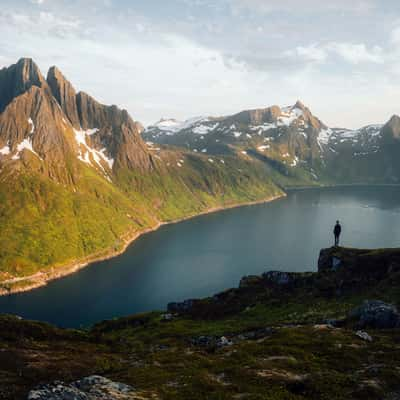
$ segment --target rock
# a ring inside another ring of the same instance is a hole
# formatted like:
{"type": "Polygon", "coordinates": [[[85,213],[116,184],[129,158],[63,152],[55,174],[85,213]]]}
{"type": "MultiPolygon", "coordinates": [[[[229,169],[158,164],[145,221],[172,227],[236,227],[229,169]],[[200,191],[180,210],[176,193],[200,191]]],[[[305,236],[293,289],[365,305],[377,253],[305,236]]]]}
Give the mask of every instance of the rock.
{"type": "Polygon", "coordinates": [[[58,381],[53,382],[52,384],[42,385],[33,390],[30,391],[28,395],[28,400],[132,400],[138,398],[135,389],[128,385],[110,380],[101,376],[94,375],[87,377],[75,382],[68,384],[58,381]]]}
{"type": "Polygon", "coordinates": [[[188,312],[192,309],[194,304],[196,300],[192,299],[188,299],[181,302],[173,302],[168,304],[167,308],[169,312],[174,313],[184,313],[188,312]]]}
{"type": "Polygon", "coordinates": [[[325,320],[324,319],[324,323],[332,327],[340,327],[344,325],[345,321],[344,319],[333,319],[329,318],[325,320]]]}
{"type": "Polygon", "coordinates": [[[244,332],[235,337],[239,340],[257,340],[262,339],[273,334],[275,331],[275,329],[268,327],[264,328],[262,328],[255,330],[244,332]]]}
{"type": "Polygon", "coordinates": [[[171,321],[173,318],[173,314],[169,313],[164,313],[166,314],[162,314],[161,317],[161,321],[171,321]]]}
{"type": "Polygon", "coordinates": [[[400,327],[400,315],[397,309],[394,305],[388,304],[382,301],[376,300],[370,301],[366,300],[361,306],[351,311],[348,317],[348,320],[356,322],[356,326],[361,329],[365,328],[382,329],[388,329],[400,327]]]}
{"type": "Polygon", "coordinates": [[[332,270],[337,270],[342,264],[342,260],[336,257],[332,257],[332,270]]]}
{"type": "Polygon", "coordinates": [[[203,336],[196,337],[191,339],[191,344],[195,346],[206,347],[210,347],[215,345],[217,339],[215,336],[211,336],[201,335],[203,336]]]}
{"type": "Polygon", "coordinates": [[[230,346],[234,343],[233,342],[229,340],[224,336],[223,336],[219,338],[216,343],[217,347],[223,347],[230,346]]]}
{"type": "Polygon", "coordinates": [[[54,66],[49,69],[47,76],[47,82],[55,98],[59,104],[65,114],[68,118],[74,128],[80,130],[81,126],[78,114],[78,111],[76,101],[76,93],[71,83],[65,78],[61,72],[57,67],[54,66]]]}
{"type": "Polygon", "coordinates": [[[343,267],[343,260],[337,255],[334,253],[338,250],[335,248],[329,248],[325,249],[321,249],[319,257],[318,262],[318,272],[329,271],[337,271],[342,265],[343,267]]]}
{"type": "Polygon", "coordinates": [[[279,285],[286,285],[290,283],[291,281],[291,277],[289,273],[280,271],[268,271],[262,275],[264,279],[279,285]]]}
{"type": "Polygon", "coordinates": [[[372,338],[367,332],[359,330],[359,331],[356,332],[355,335],[365,341],[372,342],[373,340],[372,338]]]}
{"type": "Polygon", "coordinates": [[[258,284],[262,279],[260,276],[254,275],[248,275],[250,276],[245,276],[241,278],[239,285],[239,288],[247,288],[258,284]]]}

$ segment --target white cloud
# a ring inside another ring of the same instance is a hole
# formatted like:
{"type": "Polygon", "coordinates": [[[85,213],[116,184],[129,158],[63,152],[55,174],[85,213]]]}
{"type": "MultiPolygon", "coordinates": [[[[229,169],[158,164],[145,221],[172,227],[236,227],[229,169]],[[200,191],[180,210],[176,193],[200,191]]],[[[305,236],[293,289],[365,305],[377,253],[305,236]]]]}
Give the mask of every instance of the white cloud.
{"type": "Polygon", "coordinates": [[[300,46],[296,47],[296,54],[307,61],[315,62],[320,63],[325,62],[328,56],[326,49],[322,47],[318,47],[318,45],[316,44],[310,44],[312,45],[304,46],[300,46]]]}
{"type": "Polygon", "coordinates": [[[373,46],[368,48],[366,44],[362,43],[331,42],[324,44],[313,44],[302,46],[298,46],[294,49],[284,52],[285,55],[290,58],[296,57],[304,61],[312,63],[323,63],[327,61],[330,56],[334,55],[339,57],[347,63],[355,65],[364,63],[383,64],[385,60],[385,54],[382,48],[378,46],[373,46]]]}
{"type": "Polygon", "coordinates": [[[326,47],[341,57],[346,61],[352,64],[369,63],[373,63],[380,64],[384,63],[384,57],[382,48],[378,46],[374,46],[369,48],[363,43],[356,44],[350,43],[332,43],[326,47]]]}
{"type": "Polygon", "coordinates": [[[394,45],[399,45],[400,43],[400,26],[399,26],[395,28],[394,28],[391,33],[391,43],[396,44],[394,45]]]}

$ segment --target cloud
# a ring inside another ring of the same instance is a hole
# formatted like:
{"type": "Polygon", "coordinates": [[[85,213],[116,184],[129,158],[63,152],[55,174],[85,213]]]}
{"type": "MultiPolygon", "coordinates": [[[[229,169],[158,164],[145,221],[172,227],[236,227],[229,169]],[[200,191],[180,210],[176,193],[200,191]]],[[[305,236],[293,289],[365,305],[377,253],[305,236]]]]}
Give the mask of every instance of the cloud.
{"type": "Polygon", "coordinates": [[[370,48],[369,48],[363,43],[356,44],[350,43],[331,43],[326,47],[331,51],[335,53],[346,61],[352,64],[369,63],[384,64],[384,58],[383,49],[376,45],[370,48]]]}
{"type": "Polygon", "coordinates": [[[325,62],[328,56],[327,50],[324,48],[318,47],[318,45],[316,44],[311,44],[307,46],[300,46],[296,47],[295,52],[299,57],[312,62],[321,63],[325,62]]]}
{"type": "Polygon", "coordinates": [[[400,91],[400,35],[400,22],[396,0],[334,0],[327,2],[319,0],[279,0],[149,0],[3,0],[0,12],[0,63],[4,65],[14,62],[21,56],[32,56],[44,70],[55,63],[77,87],[90,93],[103,102],[119,104],[145,123],[151,123],[163,116],[189,117],[193,114],[222,114],[274,104],[290,104],[300,97],[324,120],[331,125],[346,125],[353,127],[383,119],[385,105],[392,113],[394,93],[400,91]],[[368,99],[385,98],[380,105],[380,114],[370,118],[363,108],[368,99]]]}
{"type": "Polygon", "coordinates": [[[400,45],[400,26],[396,27],[392,30],[390,39],[392,44],[399,45],[400,45]]]}
{"type": "Polygon", "coordinates": [[[338,0],[327,2],[316,0],[303,0],[300,5],[297,1],[289,0],[282,0],[278,1],[272,0],[233,0],[233,6],[236,10],[236,12],[240,12],[240,10],[246,10],[258,13],[269,14],[275,12],[282,12],[294,14],[298,13],[313,14],[321,12],[330,12],[334,11],[339,12],[345,12],[358,15],[369,13],[377,8],[377,1],[371,0],[357,0],[353,1],[343,0],[338,0]]]}
{"type": "Polygon", "coordinates": [[[0,11],[0,22],[3,26],[3,29],[16,29],[19,34],[40,35],[54,35],[61,38],[66,38],[74,35],[81,34],[85,31],[82,28],[81,22],[78,18],[60,17],[49,11],[39,11],[31,14],[18,12],[14,12],[0,11]]]}
{"type": "Polygon", "coordinates": [[[307,62],[315,63],[319,63],[321,64],[327,62],[329,57],[336,56],[350,64],[356,65],[364,63],[383,64],[385,61],[385,54],[382,48],[376,45],[368,48],[366,44],[362,43],[331,42],[324,44],[311,44],[303,46],[298,46],[293,50],[286,51],[286,55],[290,58],[296,57],[307,62]]]}

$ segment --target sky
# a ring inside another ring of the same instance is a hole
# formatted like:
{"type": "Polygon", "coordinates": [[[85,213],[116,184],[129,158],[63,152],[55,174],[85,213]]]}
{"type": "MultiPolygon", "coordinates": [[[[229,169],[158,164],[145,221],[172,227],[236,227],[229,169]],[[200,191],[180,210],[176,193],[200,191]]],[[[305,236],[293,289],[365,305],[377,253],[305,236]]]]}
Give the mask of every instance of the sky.
{"type": "Polygon", "coordinates": [[[331,127],[357,128],[372,123],[385,123],[393,114],[400,113],[400,2],[396,0],[301,0],[129,0],[1,0],[0,17],[0,67],[11,65],[22,57],[32,57],[45,75],[50,66],[57,65],[78,90],[83,90],[105,104],[115,104],[128,110],[133,118],[147,125],[164,118],[184,119],[201,115],[227,115],[247,109],[294,104],[299,98],[314,114],[331,127]]]}

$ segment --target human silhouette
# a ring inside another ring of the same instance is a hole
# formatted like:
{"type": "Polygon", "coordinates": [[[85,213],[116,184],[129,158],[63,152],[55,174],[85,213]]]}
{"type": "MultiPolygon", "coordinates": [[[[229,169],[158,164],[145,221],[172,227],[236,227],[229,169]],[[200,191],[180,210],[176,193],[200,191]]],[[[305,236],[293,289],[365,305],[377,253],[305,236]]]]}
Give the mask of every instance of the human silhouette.
{"type": "Polygon", "coordinates": [[[333,233],[334,233],[335,241],[335,246],[339,246],[339,242],[341,231],[342,229],[340,224],[339,221],[336,221],[336,225],[335,225],[333,233]]]}

